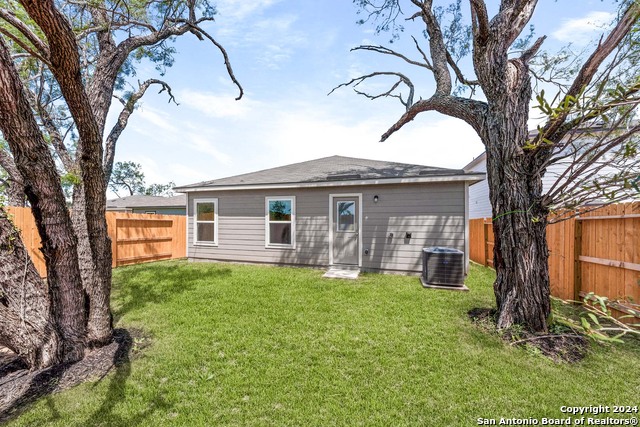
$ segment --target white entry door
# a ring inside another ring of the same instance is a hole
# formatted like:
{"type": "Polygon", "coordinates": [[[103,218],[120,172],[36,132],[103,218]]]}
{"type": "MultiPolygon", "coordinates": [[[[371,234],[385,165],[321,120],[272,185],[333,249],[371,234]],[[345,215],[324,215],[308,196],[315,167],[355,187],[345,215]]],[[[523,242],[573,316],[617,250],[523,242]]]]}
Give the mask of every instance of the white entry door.
{"type": "Polygon", "coordinates": [[[332,210],[333,208],[332,241],[333,264],[352,265],[358,266],[359,262],[359,208],[359,197],[333,197],[332,210]]]}

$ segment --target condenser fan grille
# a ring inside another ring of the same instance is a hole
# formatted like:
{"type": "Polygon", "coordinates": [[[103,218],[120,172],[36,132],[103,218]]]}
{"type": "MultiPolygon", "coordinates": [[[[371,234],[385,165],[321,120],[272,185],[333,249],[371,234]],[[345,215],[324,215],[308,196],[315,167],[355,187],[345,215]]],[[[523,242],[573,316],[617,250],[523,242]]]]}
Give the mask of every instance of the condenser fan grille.
{"type": "Polygon", "coordinates": [[[423,281],[428,284],[450,286],[463,286],[464,278],[464,252],[453,248],[441,247],[430,247],[423,249],[423,281]]]}

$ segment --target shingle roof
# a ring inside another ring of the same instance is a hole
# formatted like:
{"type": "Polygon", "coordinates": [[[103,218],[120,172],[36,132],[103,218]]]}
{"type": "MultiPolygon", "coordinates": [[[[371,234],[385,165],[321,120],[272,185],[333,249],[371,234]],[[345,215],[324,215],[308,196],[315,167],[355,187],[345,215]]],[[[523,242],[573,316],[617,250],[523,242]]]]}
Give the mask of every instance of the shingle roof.
{"type": "Polygon", "coordinates": [[[134,195],[115,199],[107,200],[107,208],[143,208],[156,207],[154,208],[163,207],[186,207],[186,195],[178,195],[170,197],[138,195],[134,195]]]}
{"type": "Polygon", "coordinates": [[[250,173],[182,186],[174,188],[178,191],[190,191],[190,189],[242,186],[317,183],[343,181],[382,180],[387,179],[410,178],[441,177],[467,175],[471,178],[479,176],[479,174],[456,169],[449,169],[427,166],[336,156],[332,156],[314,160],[277,167],[250,173]]]}

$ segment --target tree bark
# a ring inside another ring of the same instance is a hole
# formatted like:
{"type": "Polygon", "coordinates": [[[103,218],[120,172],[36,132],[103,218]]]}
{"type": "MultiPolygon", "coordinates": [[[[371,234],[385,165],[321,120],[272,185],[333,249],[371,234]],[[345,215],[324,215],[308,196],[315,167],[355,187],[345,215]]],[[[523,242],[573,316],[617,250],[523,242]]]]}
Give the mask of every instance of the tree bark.
{"type": "Polygon", "coordinates": [[[494,251],[494,265],[497,275],[494,288],[498,312],[497,328],[502,329],[518,324],[531,331],[546,331],[550,308],[550,287],[548,271],[548,251],[546,238],[547,212],[541,205],[542,182],[541,175],[531,175],[529,166],[538,156],[534,153],[524,151],[511,141],[526,140],[526,125],[514,125],[516,121],[526,120],[527,105],[524,110],[514,111],[507,117],[499,118],[488,114],[490,142],[487,146],[487,173],[493,213],[494,251]]]}
{"type": "MultiPolygon", "coordinates": [[[[107,230],[106,217],[106,188],[102,163],[103,151],[101,130],[87,95],[82,77],[78,47],[74,32],[65,16],[56,8],[53,2],[38,2],[31,0],[23,0],[22,3],[30,17],[39,25],[49,42],[51,69],[58,83],[77,128],[79,134],[78,161],[81,173],[85,204],[84,211],[92,257],[93,274],[92,281],[86,288],[91,304],[106,308],[89,313],[88,338],[90,345],[100,346],[109,342],[112,337],[112,331],[109,304],[111,281],[111,245],[107,230]]],[[[98,110],[97,116],[103,112],[98,110]]]]}
{"type": "MultiPolygon", "coordinates": [[[[480,134],[486,148],[487,160],[487,176],[493,214],[494,240],[494,266],[497,275],[494,288],[498,312],[497,328],[501,329],[519,325],[533,332],[547,331],[547,319],[550,313],[550,285],[548,271],[548,249],[546,240],[547,210],[542,203],[542,177],[545,171],[541,166],[552,153],[547,147],[528,149],[523,148],[529,139],[528,122],[529,105],[532,94],[532,86],[527,62],[521,58],[509,59],[507,53],[509,45],[499,38],[492,38],[485,44],[476,44],[474,53],[475,67],[487,99],[488,108],[485,117],[486,128],[480,134]]],[[[503,28],[492,28],[498,34],[506,34],[507,30],[503,28]]]]}
{"type": "Polygon", "coordinates": [[[16,228],[7,216],[6,212],[0,206],[0,345],[6,346],[22,358],[29,368],[38,369],[54,365],[62,361],[61,341],[52,316],[47,287],[34,266],[16,228]]]}
{"type": "Polygon", "coordinates": [[[86,203],[83,184],[80,183],[74,186],[73,196],[72,219],[78,240],[77,251],[82,281],[88,304],[88,315],[87,332],[90,345],[97,346],[109,342],[112,332],[112,317],[109,304],[110,298],[110,286],[103,286],[105,282],[96,277],[97,267],[94,261],[86,219],[86,203]]]}
{"type": "Polygon", "coordinates": [[[26,196],[30,203],[39,233],[42,239],[42,249],[47,269],[47,280],[56,326],[62,337],[63,352],[62,361],[74,361],[83,358],[86,327],[84,311],[84,301],[76,250],[77,242],[55,164],[48,147],[36,122],[33,113],[25,95],[22,83],[11,59],[4,41],[0,37],[0,127],[10,147],[16,165],[24,181],[26,196]]]}
{"type": "Polygon", "coordinates": [[[6,179],[7,191],[7,204],[10,206],[25,207],[25,196],[24,187],[20,173],[17,168],[13,159],[7,152],[0,148],[0,166],[5,170],[8,175],[8,179],[6,179]]]}

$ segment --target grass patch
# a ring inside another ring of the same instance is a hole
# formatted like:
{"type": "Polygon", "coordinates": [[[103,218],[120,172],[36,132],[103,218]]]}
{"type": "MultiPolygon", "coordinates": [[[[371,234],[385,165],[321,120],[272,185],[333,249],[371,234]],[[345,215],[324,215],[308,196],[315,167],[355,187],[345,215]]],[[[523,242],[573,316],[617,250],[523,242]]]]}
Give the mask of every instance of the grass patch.
{"type": "Polygon", "coordinates": [[[560,406],[635,405],[640,393],[640,362],[638,342],[612,347],[594,346],[585,360],[575,365],[557,364],[540,355],[505,345],[497,335],[488,334],[469,320],[466,312],[475,307],[488,307],[494,304],[492,292],[493,271],[474,265],[466,284],[471,290],[466,293],[422,289],[417,277],[365,274],[355,281],[321,279],[321,270],[222,264],[167,262],[114,269],[113,307],[118,327],[143,328],[152,343],[119,370],[97,383],[86,384],[39,401],[9,426],[143,426],[174,425],[256,426],[260,425],[351,426],[477,425],[476,418],[512,417],[521,418],[563,417],[560,406]]]}

